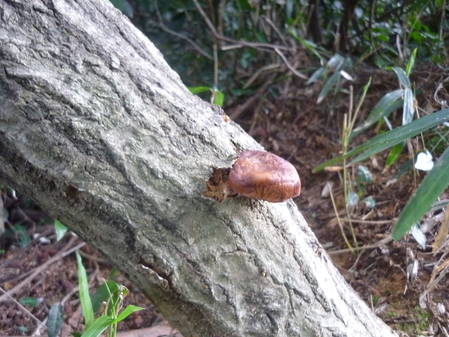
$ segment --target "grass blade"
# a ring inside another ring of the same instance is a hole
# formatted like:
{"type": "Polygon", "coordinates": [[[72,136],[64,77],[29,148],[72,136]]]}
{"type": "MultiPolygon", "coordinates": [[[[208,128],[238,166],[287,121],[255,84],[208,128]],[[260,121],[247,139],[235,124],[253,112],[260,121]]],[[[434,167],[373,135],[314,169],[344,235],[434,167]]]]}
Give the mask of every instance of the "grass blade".
{"type": "Polygon", "coordinates": [[[87,328],[94,322],[94,315],[89,292],[87,277],[86,271],[82,263],[81,257],[78,252],[76,254],[78,273],[79,295],[81,303],[83,314],[85,319],[85,323],[87,328]]]}
{"type": "Polygon", "coordinates": [[[127,317],[131,314],[137,311],[139,311],[144,309],[146,308],[139,307],[132,305],[128,305],[120,314],[117,318],[113,323],[117,323],[121,321],[127,317]]]}

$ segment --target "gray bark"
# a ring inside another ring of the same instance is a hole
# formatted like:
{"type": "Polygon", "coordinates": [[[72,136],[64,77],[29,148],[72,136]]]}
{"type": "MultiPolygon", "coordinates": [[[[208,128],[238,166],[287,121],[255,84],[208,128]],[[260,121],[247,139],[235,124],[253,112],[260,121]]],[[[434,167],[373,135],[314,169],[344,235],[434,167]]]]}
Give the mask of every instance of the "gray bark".
{"type": "Polygon", "coordinates": [[[240,196],[218,204],[201,196],[212,167],[228,167],[242,149],[261,149],[239,126],[225,118],[222,112],[190,94],[156,48],[119,12],[105,0],[34,0],[12,1],[0,0],[0,180],[25,193],[100,251],[138,286],[184,336],[394,336],[393,332],[371,312],[339,274],[292,201],[276,204],[261,202],[249,203],[240,196]]]}

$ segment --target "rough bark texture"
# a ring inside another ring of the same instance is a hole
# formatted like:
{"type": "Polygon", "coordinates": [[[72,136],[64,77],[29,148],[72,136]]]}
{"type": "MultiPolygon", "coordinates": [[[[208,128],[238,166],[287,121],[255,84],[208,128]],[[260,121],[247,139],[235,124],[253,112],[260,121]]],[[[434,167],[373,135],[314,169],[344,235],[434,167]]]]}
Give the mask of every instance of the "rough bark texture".
{"type": "Polygon", "coordinates": [[[373,314],[341,277],[316,239],[292,201],[278,204],[263,202],[250,203],[240,197],[218,204],[200,196],[213,167],[228,167],[242,149],[261,149],[238,125],[228,121],[220,111],[190,94],[154,46],[119,12],[104,0],[36,0],[0,1],[0,180],[29,195],[84,239],[98,249],[149,297],[171,323],[186,336],[393,336],[392,331],[373,314]]]}

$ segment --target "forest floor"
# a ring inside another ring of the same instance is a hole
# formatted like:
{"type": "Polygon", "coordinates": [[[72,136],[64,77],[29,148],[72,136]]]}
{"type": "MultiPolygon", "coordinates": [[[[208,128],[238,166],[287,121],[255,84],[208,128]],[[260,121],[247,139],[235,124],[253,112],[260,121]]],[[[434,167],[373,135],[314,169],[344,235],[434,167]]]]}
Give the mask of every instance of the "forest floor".
{"type": "MultiPolygon", "coordinates": [[[[376,201],[373,209],[361,202],[349,208],[345,207],[342,184],[343,175],[341,170],[312,173],[314,167],[338,154],[342,147],[341,138],[344,115],[350,107],[349,98],[340,100],[331,113],[331,99],[320,104],[315,103],[319,87],[306,87],[296,79],[291,78],[260,96],[253,99],[250,108],[237,101],[226,108],[226,113],[236,121],[268,150],[288,159],[297,167],[302,181],[302,194],[295,201],[322,245],[327,250],[340,272],[366,303],[391,327],[410,336],[448,336],[443,332],[448,320],[448,293],[449,279],[445,275],[448,263],[444,249],[434,254],[432,248],[438,226],[426,232],[427,244],[423,250],[409,234],[398,242],[388,240],[395,220],[425,174],[411,170],[395,182],[394,175],[410,157],[405,150],[396,164],[386,168],[385,163],[388,152],[377,155],[363,163],[373,175],[372,183],[362,185],[357,182],[356,167],[348,167],[348,185],[363,198],[370,196],[376,201]],[[360,248],[352,253],[342,235],[346,234],[351,246],[360,248]],[[331,192],[325,186],[332,186],[331,192]]],[[[70,331],[81,331],[81,309],[77,292],[78,283],[76,261],[73,250],[79,248],[88,273],[91,290],[97,289],[114,271],[113,266],[108,265],[97,252],[70,233],[56,243],[52,220],[31,201],[22,196],[15,200],[2,189],[2,200],[8,210],[11,224],[21,223],[26,232],[22,233],[19,229],[2,236],[0,244],[0,291],[9,292],[15,300],[0,292],[0,335],[31,336],[47,316],[51,305],[58,301],[63,303],[65,314],[63,335],[68,336],[70,331]],[[36,234],[41,236],[29,242],[25,239],[36,234]]],[[[181,336],[169,327],[157,310],[137,289],[118,273],[114,280],[124,285],[130,290],[124,302],[146,308],[131,315],[119,325],[120,336],[181,336]]],[[[361,120],[385,93],[395,89],[397,84],[394,77],[373,76],[373,83],[362,109],[361,120]]],[[[350,142],[351,147],[364,142],[379,131],[373,129],[350,142]]],[[[424,98],[418,105],[425,108],[422,114],[433,112],[432,104],[424,98]]],[[[441,213],[428,218],[429,222],[439,224],[441,213]]],[[[432,97],[433,93],[430,88],[422,97],[432,97]]],[[[419,142],[414,142],[415,152],[422,148],[419,142]]],[[[360,90],[361,84],[354,91],[360,90]]]]}

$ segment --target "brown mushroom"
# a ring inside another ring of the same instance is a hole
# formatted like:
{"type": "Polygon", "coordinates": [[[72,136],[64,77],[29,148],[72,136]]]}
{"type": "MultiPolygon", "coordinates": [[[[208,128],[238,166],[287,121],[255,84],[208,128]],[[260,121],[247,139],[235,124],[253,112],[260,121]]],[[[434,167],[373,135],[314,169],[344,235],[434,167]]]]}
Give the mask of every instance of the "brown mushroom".
{"type": "Polygon", "coordinates": [[[301,185],[299,176],[293,165],[287,161],[269,152],[257,151],[244,151],[238,158],[231,169],[228,179],[228,183],[232,190],[246,197],[273,202],[281,202],[299,196],[301,189],[301,185]]]}

